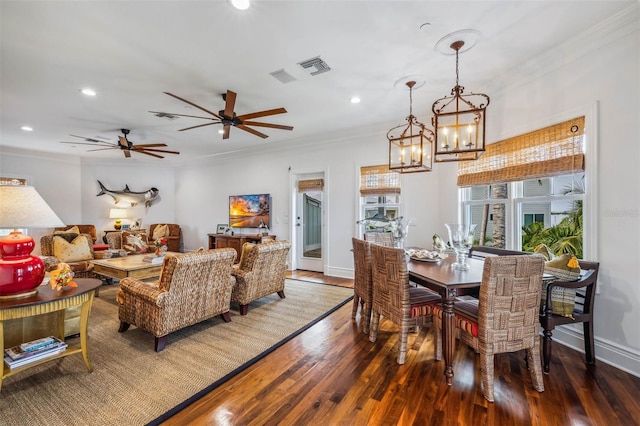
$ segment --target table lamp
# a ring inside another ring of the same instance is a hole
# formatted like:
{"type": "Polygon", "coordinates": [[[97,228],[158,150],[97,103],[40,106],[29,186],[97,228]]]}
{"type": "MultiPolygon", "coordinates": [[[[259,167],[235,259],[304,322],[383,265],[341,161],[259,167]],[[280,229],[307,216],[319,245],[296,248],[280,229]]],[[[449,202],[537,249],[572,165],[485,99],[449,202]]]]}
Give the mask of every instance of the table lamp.
{"type": "Polygon", "coordinates": [[[35,294],[38,286],[42,283],[46,271],[43,260],[30,254],[36,244],[32,237],[21,233],[17,228],[49,228],[65,226],[61,220],[32,186],[14,185],[0,185],[0,228],[14,228],[15,230],[8,235],[0,238],[0,299],[25,297],[35,294]]]}
{"type": "Polygon", "coordinates": [[[116,219],[114,223],[114,229],[118,230],[121,229],[122,224],[120,220],[127,217],[127,213],[126,209],[122,209],[112,208],[114,209],[110,209],[109,219],[116,219]]]}

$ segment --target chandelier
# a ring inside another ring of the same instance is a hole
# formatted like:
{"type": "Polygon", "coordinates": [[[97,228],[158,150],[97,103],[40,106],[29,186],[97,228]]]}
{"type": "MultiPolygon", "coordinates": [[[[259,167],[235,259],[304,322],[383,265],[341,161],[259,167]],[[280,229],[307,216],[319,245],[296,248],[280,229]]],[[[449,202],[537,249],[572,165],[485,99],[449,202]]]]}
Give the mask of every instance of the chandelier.
{"type": "Polygon", "coordinates": [[[406,84],[409,88],[410,105],[409,114],[406,118],[407,124],[402,124],[391,129],[387,134],[387,138],[389,141],[389,170],[397,170],[401,173],[410,173],[431,171],[432,167],[432,158],[433,132],[425,128],[424,124],[420,123],[412,113],[412,90],[416,83],[415,81],[408,81],[406,84]]]}
{"type": "Polygon", "coordinates": [[[466,42],[459,40],[453,42],[449,47],[455,51],[456,61],[456,84],[451,91],[451,96],[446,96],[435,101],[432,107],[434,115],[432,119],[435,130],[435,147],[434,156],[436,162],[476,160],[485,150],[485,124],[486,108],[491,100],[487,95],[474,93],[464,94],[464,87],[459,85],[459,52],[466,42]]]}

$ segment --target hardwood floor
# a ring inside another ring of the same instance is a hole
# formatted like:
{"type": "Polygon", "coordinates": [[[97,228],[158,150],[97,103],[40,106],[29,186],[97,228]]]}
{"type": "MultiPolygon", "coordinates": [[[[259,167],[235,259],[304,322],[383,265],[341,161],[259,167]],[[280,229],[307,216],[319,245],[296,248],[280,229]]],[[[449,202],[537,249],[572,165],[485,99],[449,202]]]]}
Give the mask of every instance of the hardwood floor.
{"type": "MultiPolygon", "coordinates": [[[[495,359],[495,404],[485,401],[480,387],[479,356],[463,344],[458,344],[454,366],[455,376],[452,386],[447,386],[443,373],[443,364],[434,360],[433,332],[429,326],[410,336],[406,363],[401,366],[396,363],[398,328],[388,321],[381,320],[377,343],[371,343],[359,328],[359,316],[353,322],[349,303],[275,351],[166,421],[162,425],[251,425],[256,424],[309,425],[637,425],[640,421],[640,379],[600,362],[593,366],[586,365],[583,354],[558,344],[554,344],[551,373],[544,376],[545,392],[539,394],[532,386],[522,353],[497,355],[495,359]]],[[[319,274],[296,271],[291,278],[311,280],[352,287],[352,280],[337,279],[319,274]]]]}

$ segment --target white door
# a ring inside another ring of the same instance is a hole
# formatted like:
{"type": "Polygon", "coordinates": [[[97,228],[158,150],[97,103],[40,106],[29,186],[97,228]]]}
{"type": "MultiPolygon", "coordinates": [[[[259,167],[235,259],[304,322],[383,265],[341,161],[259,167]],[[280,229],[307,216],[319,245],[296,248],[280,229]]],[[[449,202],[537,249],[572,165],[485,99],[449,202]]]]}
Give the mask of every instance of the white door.
{"type": "MultiPolygon", "coordinates": [[[[297,269],[319,272],[323,272],[324,258],[323,238],[324,230],[324,203],[323,197],[324,193],[322,188],[312,188],[303,192],[297,191],[296,200],[296,209],[294,217],[295,224],[294,228],[296,245],[296,259],[297,269]]],[[[302,175],[298,176],[298,181],[318,179],[322,179],[322,175],[314,174],[312,175],[302,175]]]]}

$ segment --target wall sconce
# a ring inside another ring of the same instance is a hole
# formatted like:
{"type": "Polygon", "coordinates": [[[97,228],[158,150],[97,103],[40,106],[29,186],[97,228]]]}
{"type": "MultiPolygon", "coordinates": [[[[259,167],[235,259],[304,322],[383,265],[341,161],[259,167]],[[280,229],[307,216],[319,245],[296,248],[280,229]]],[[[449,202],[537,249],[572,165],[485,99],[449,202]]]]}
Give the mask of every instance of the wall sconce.
{"type": "Polygon", "coordinates": [[[451,96],[446,96],[435,101],[432,108],[434,114],[433,121],[435,132],[435,147],[434,156],[436,162],[476,160],[485,150],[485,126],[486,108],[491,100],[487,95],[474,93],[464,94],[464,87],[459,85],[459,51],[466,44],[461,39],[450,44],[450,48],[455,51],[456,61],[456,85],[451,91],[451,96]]]}
{"type": "Polygon", "coordinates": [[[410,109],[410,114],[406,117],[407,125],[402,124],[391,129],[387,134],[387,138],[389,142],[389,170],[398,170],[402,173],[425,172],[432,170],[432,149],[434,132],[426,128],[424,124],[420,123],[412,113],[412,90],[416,83],[415,81],[409,81],[405,84],[409,87],[410,109]]]}

